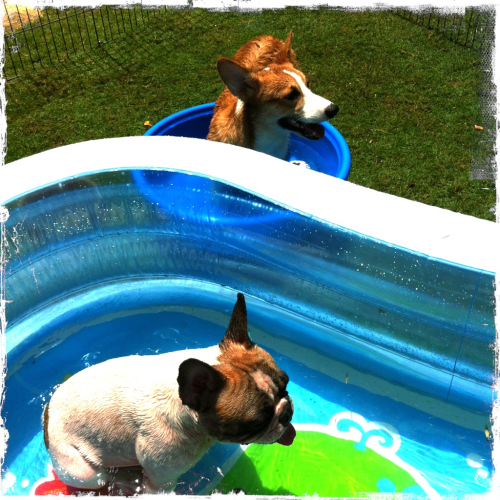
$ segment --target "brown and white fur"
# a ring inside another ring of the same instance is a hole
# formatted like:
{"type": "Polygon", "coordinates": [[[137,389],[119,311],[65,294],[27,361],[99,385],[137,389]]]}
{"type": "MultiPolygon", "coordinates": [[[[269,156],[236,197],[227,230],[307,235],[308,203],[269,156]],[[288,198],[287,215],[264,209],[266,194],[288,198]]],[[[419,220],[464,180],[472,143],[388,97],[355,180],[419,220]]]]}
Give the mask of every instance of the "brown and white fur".
{"type": "Polygon", "coordinates": [[[226,87],[216,102],[207,140],[236,145],[262,152],[281,159],[286,159],[288,151],[290,132],[312,140],[322,139],[325,130],[319,123],[334,117],[338,111],[338,107],[309,90],[306,77],[299,69],[295,55],[291,47],[292,31],[284,43],[272,36],[262,36],[246,43],[238,50],[233,59],[221,58],[217,60],[217,68],[226,87]]]}
{"type": "Polygon", "coordinates": [[[220,344],[209,348],[186,350],[151,356],[131,356],[113,359],[87,368],[74,375],[57,388],[44,412],[44,438],[55,472],[64,483],[82,489],[98,489],[111,483],[127,494],[138,492],[169,492],[175,487],[178,477],[191,468],[216,441],[236,443],[272,443],[291,444],[296,433],[290,423],[293,413],[293,404],[286,390],[288,375],[278,368],[270,355],[251,341],[248,335],[245,297],[239,293],[227,331],[220,344]]]}

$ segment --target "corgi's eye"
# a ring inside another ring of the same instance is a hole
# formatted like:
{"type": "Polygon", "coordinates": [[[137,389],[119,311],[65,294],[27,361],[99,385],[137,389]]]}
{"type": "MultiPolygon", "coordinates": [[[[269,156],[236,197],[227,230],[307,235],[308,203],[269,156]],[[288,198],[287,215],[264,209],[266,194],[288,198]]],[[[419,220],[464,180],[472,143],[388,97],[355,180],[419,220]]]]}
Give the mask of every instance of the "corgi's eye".
{"type": "Polygon", "coordinates": [[[292,89],[290,93],[285,96],[284,98],[288,100],[293,100],[297,99],[300,95],[300,92],[296,89],[292,89]]]}

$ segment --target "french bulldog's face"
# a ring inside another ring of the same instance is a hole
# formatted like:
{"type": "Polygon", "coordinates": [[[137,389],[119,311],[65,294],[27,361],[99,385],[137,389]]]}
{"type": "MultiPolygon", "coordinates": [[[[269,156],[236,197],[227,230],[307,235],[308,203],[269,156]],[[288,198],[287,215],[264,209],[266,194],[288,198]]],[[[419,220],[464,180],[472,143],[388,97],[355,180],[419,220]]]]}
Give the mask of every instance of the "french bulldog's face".
{"type": "Polygon", "coordinates": [[[190,359],[183,362],[179,369],[179,396],[184,405],[198,412],[200,425],[212,436],[219,441],[244,444],[251,443],[267,444],[276,442],[286,445],[292,444],[296,432],[290,423],[293,415],[293,403],[287,392],[288,377],[284,371],[278,368],[271,355],[253,343],[248,337],[245,300],[242,294],[238,294],[238,299],[233,312],[227,332],[219,345],[220,353],[217,359],[218,363],[212,366],[195,359],[190,359]]]}

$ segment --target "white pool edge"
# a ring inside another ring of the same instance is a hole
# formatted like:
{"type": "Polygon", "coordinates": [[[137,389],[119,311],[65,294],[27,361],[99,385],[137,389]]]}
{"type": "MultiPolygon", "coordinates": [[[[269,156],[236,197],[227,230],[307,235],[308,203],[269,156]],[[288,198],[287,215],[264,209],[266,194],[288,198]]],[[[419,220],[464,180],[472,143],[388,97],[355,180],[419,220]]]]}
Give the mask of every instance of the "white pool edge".
{"type": "Polygon", "coordinates": [[[154,168],[172,170],[201,175],[237,186],[295,211],[370,237],[377,240],[437,259],[493,273],[499,271],[500,225],[484,220],[383,193],[281,161],[263,154],[233,146],[196,139],[159,136],[153,137],[136,136],[89,141],[61,147],[41,153],[4,165],[0,170],[0,205],[45,186],[98,171],[106,171],[127,168],[154,168]]]}

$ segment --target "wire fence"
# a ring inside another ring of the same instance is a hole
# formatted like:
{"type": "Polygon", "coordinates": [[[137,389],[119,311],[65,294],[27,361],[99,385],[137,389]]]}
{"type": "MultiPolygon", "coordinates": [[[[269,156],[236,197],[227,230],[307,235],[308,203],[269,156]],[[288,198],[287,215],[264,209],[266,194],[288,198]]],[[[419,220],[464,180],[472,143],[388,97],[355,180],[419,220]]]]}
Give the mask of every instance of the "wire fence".
{"type": "Polygon", "coordinates": [[[95,49],[114,40],[116,37],[145,25],[151,17],[156,17],[161,13],[161,9],[147,9],[140,5],[127,8],[104,6],[97,8],[81,7],[62,9],[47,7],[42,9],[9,5],[3,0],[4,16],[3,24],[5,31],[4,37],[5,57],[4,74],[7,81],[17,78],[27,69],[35,69],[66,61],[95,49]]]}
{"type": "Polygon", "coordinates": [[[482,52],[488,49],[493,40],[492,12],[486,9],[482,10],[468,9],[462,14],[446,12],[431,8],[426,10],[410,11],[402,9],[396,9],[395,13],[399,16],[425,28],[439,32],[451,41],[468,48],[476,49],[482,52]]]}
{"type": "MultiPolygon", "coordinates": [[[[115,37],[145,25],[150,18],[158,16],[162,10],[157,8],[147,9],[140,5],[124,8],[113,6],[103,6],[99,8],[81,7],[62,9],[48,7],[41,9],[8,4],[3,0],[5,36],[5,59],[4,74],[7,81],[17,78],[25,69],[34,69],[65,61],[92,50],[112,41],[115,37]]],[[[490,12],[471,9],[466,9],[464,14],[447,14],[437,10],[411,11],[396,8],[394,12],[401,17],[429,29],[438,31],[455,43],[484,52],[492,42],[493,27],[490,12]]]]}
{"type": "Polygon", "coordinates": [[[493,55],[495,39],[495,11],[493,7],[485,7],[481,9],[465,9],[464,14],[446,13],[432,9],[416,11],[409,11],[401,9],[396,9],[395,13],[403,18],[428,29],[437,31],[450,40],[469,49],[477,50],[481,62],[482,78],[477,92],[479,105],[478,115],[474,117],[475,123],[479,127],[475,142],[470,151],[469,174],[471,179],[494,181],[497,173],[496,148],[497,131],[496,104],[497,90],[493,80],[493,55]]]}

